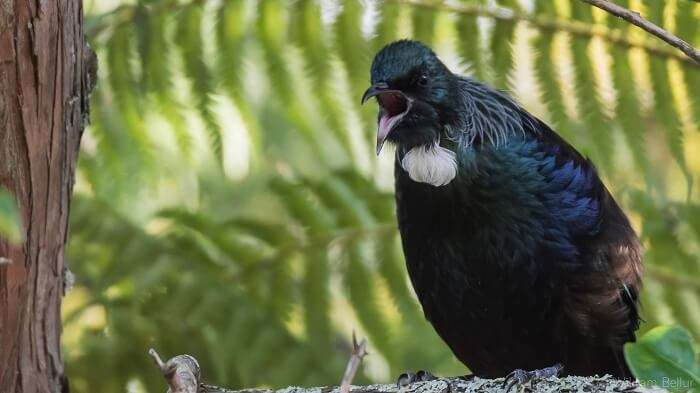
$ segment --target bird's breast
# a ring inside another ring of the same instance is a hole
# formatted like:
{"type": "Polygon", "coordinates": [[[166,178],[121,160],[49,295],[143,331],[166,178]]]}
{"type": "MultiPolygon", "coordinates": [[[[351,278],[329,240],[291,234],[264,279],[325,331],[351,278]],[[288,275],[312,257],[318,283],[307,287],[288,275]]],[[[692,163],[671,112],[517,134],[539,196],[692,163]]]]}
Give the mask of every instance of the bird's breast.
{"type": "Polygon", "coordinates": [[[495,320],[506,315],[516,315],[512,310],[519,307],[530,309],[538,307],[532,291],[535,281],[550,281],[549,271],[543,270],[535,252],[543,234],[534,217],[537,212],[526,199],[492,192],[483,187],[480,194],[477,190],[465,190],[463,184],[456,180],[440,188],[413,181],[408,173],[401,168],[396,169],[396,185],[397,216],[409,275],[427,316],[465,313],[475,319],[486,318],[495,320]]]}

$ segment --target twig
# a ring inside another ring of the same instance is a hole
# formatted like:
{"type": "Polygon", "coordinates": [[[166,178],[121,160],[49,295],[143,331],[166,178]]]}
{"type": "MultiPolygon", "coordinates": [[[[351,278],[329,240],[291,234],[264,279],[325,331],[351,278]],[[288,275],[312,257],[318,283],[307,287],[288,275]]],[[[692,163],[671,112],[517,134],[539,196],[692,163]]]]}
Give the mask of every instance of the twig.
{"type": "Polygon", "coordinates": [[[598,37],[612,44],[625,48],[638,48],[652,55],[664,58],[671,58],[682,62],[689,66],[696,67],[700,65],[684,54],[670,48],[666,45],[660,45],[646,40],[632,39],[618,29],[613,29],[600,25],[591,24],[575,20],[562,19],[546,15],[536,15],[512,10],[507,8],[486,6],[462,2],[435,2],[431,0],[385,0],[383,1],[412,6],[437,9],[468,15],[482,16],[491,19],[504,21],[523,22],[535,29],[542,31],[562,32],[579,37],[598,37]]]}
{"type": "Polygon", "coordinates": [[[359,344],[357,343],[355,332],[353,331],[352,341],[353,343],[353,347],[351,356],[349,360],[342,379],[340,387],[340,393],[349,393],[350,387],[351,384],[363,359],[367,354],[366,348],[367,344],[366,338],[363,338],[359,344]]]}
{"type": "Polygon", "coordinates": [[[639,27],[680,50],[697,63],[700,64],[700,52],[691,45],[685,41],[667,31],[653,23],[643,18],[638,12],[630,10],[605,0],[580,0],[604,10],[609,13],[625,20],[639,27]]]}

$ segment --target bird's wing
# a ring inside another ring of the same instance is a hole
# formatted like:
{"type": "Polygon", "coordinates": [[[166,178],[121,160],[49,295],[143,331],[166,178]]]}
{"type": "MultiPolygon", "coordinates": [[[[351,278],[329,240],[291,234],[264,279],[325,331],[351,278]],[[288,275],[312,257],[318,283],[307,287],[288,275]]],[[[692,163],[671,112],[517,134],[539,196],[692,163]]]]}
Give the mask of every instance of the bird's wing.
{"type": "Polygon", "coordinates": [[[593,164],[585,158],[541,121],[535,119],[529,123],[538,127],[535,133],[542,164],[539,169],[546,183],[539,196],[550,213],[549,233],[545,238],[544,248],[550,253],[558,256],[558,262],[567,293],[563,300],[565,311],[572,324],[585,335],[596,340],[603,338],[623,342],[634,340],[634,332],[638,326],[637,298],[641,282],[641,254],[639,242],[627,218],[600,179],[593,164]]]}

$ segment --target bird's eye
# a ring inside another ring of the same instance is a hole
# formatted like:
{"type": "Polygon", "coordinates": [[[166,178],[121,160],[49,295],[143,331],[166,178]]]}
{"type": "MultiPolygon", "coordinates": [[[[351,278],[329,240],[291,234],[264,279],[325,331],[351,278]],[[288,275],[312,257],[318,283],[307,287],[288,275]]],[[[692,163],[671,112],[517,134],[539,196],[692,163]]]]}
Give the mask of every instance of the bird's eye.
{"type": "Polygon", "coordinates": [[[427,75],[423,74],[418,79],[418,84],[421,86],[427,86],[429,81],[429,80],[427,75]]]}

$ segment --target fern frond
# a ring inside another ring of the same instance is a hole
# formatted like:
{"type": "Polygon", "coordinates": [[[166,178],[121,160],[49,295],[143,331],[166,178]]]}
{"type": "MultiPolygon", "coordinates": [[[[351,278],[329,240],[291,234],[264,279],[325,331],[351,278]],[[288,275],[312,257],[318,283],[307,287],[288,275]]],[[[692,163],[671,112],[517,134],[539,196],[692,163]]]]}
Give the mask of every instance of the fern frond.
{"type": "MultiPolygon", "coordinates": [[[[700,25],[696,17],[699,11],[700,5],[687,1],[682,1],[677,3],[675,24],[676,23],[676,34],[690,43],[696,43],[700,42],[700,25]]],[[[687,86],[700,86],[700,72],[694,67],[689,67],[684,64],[682,68],[685,82],[687,86]]],[[[700,96],[694,94],[690,99],[695,122],[700,122],[700,96]]]]}
{"type": "MultiPolygon", "coordinates": [[[[595,148],[594,160],[606,170],[611,168],[614,146],[610,124],[611,120],[601,111],[602,105],[596,84],[594,57],[589,54],[591,40],[584,37],[574,36],[570,39],[574,70],[574,82],[577,99],[577,104],[580,112],[581,122],[585,124],[585,131],[591,135],[591,143],[595,148]]],[[[578,1],[571,3],[572,18],[588,24],[593,23],[592,8],[587,4],[578,1]]]]}
{"type": "Polygon", "coordinates": [[[398,20],[400,13],[400,5],[388,2],[380,2],[378,9],[378,22],[375,30],[375,35],[372,40],[371,44],[373,53],[377,52],[385,45],[399,38],[398,35],[398,20]]]}
{"type": "Polygon", "coordinates": [[[285,20],[284,12],[279,2],[272,0],[264,0],[259,4],[258,17],[256,23],[258,38],[261,42],[267,68],[267,74],[272,84],[272,89],[279,98],[282,105],[286,106],[287,110],[283,112],[286,116],[288,121],[295,127],[306,140],[315,152],[323,161],[328,162],[327,151],[323,147],[318,134],[311,123],[307,109],[296,94],[292,77],[287,66],[288,62],[284,56],[285,51],[284,44],[285,30],[286,26],[279,22],[285,20]]]}
{"type": "Polygon", "coordinates": [[[137,77],[135,76],[129,61],[130,55],[134,49],[132,37],[127,29],[122,28],[115,31],[107,44],[107,56],[108,76],[113,96],[120,113],[119,120],[124,123],[123,129],[137,149],[139,159],[143,161],[143,168],[153,168],[153,146],[148,134],[145,129],[141,109],[143,102],[142,98],[132,92],[138,89],[137,77]]]}
{"type": "MultiPolygon", "coordinates": [[[[361,73],[360,70],[368,70],[370,66],[371,56],[368,43],[363,36],[361,29],[363,11],[361,3],[353,1],[343,2],[342,9],[333,24],[334,49],[343,63],[348,74],[350,90],[350,95],[353,100],[359,100],[369,83],[366,71],[361,73]]],[[[371,140],[374,135],[374,126],[376,120],[370,111],[366,110],[361,112],[362,126],[365,137],[371,140]]]]}
{"type": "Polygon", "coordinates": [[[392,338],[392,332],[389,324],[377,301],[375,274],[366,266],[370,257],[367,247],[359,244],[349,244],[346,250],[348,256],[347,263],[344,273],[345,283],[348,288],[349,299],[357,313],[359,319],[368,334],[373,346],[391,363],[395,362],[395,352],[396,344],[392,338]]]}
{"type": "Polygon", "coordinates": [[[331,58],[328,54],[330,49],[324,38],[327,32],[322,23],[320,10],[313,0],[302,0],[293,5],[291,13],[292,42],[300,47],[310,78],[311,90],[319,102],[323,116],[347,157],[353,162],[354,158],[350,136],[343,121],[345,117],[344,110],[336,96],[335,86],[332,77],[331,58]]]}
{"type": "Polygon", "coordinates": [[[416,6],[412,10],[413,35],[417,40],[432,46],[436,27],[437,11],[433,8],[427,8],[416,6]]]}
{"type": "Polygon", "coordinates": [[[202,39],[202,26],[203,12],[201,6],[192,6],[183,9],[179,17],[175,41],[181,52],[185,73],[192,84],[191,93],[197,108],[208,132],[213,153],[219,163],[223,164],[222,132],[216,115],[213,110],[213,102],[212,95],[214,91],[213,80],[209,68],[205,62],[202,39]]]}
{"type": "Polygon", "coordinates": [[[155,103],[156,110],[167,120],[173,131],[179,149],[188,159],[191,154],[192,136],[187,127],[182,105],[173,94],[174,86],[172,81],[173,77],[170,67],[166,66],[170,57],[170,46],[166,39],[166,18],[162,15],[151,15],[143,5],[139,5],[136,9],[134,16],[134,21],[136,28],[136,35],[141,71],[139,85],[144,95],[149,95],[155,103]]]}
{"type": "Polygon", "coordinates": [[[250,104],[244,90],[244,55],[248,24],[245,18],[245,8],[234,2],[224,1],[217,11],[216,36],[217,51],[216,68],[217,78],[220,79],[223,90],[231,99],[239,112],[242,120],[245,124],[252,141],[251,145],[255,150],[253,155],[257,162],[263,143],[264,134],[260,128],[255,108],[250,104]]]}
{"type": "Polygon", "coordinates": [[[473,16],[466,16],[458,19],[456,25],[459,37],[459,43],[458,48],[461,58],[469,63],[470,69],[474,78],[481,80],[485,80],[484,60],[482,55],[483,51],[480,43],[481,39],[481,35],[477,17],[473,16]]]}
{"type": "MultiPolygon", "coordinates": [[[[494,82],[496,86],[502,89],[509,89],[508,73],[512,69],[513,63],[512,44],[514,40],[514,34],[517,27],[517,20],[513,19],[508,20],[500,18],[496,18],[492,33],[490,37],[490,48],[492,63],[494,74],[494,82]]],[[[498,4],[516,12],[519,8],[517,1],[505,0],[500,0],[498,4]]]]}

